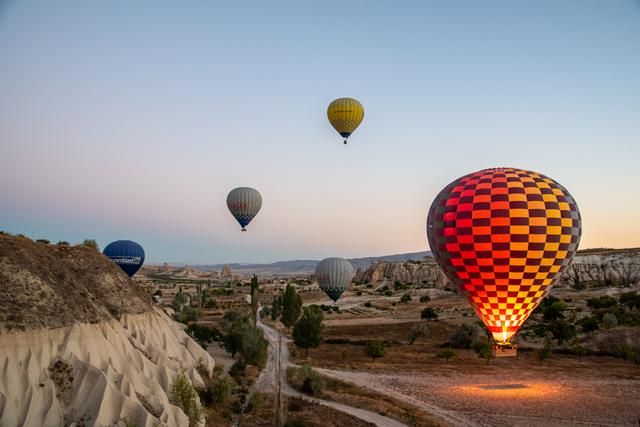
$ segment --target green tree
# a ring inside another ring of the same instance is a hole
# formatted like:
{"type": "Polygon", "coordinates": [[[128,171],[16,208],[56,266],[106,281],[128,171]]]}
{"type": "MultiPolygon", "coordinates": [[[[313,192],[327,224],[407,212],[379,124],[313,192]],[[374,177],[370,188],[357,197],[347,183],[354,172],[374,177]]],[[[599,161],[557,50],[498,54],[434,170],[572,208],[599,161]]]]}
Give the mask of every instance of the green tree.
{"type": "Polygon", "coordinates": [[[602,325],[605,329],[609,329],[617,326],[618,322],[617,318],[614,314],[610,313],[604,313],[602,319],[602,325]]]}
{"type": "Polygon", "coordinates": [[[85,246],[95,249],[97,251],[99,251],[99,246],[95,240],[93,239],[85,239],[84,241],[83,239],[82,245],[85,246]]]}
{"type": "Polygon", "coordinates": [[[472,347],[479,357],[485,359],[488,365],[493,357],[493,350],[491,345],[488,340],[480,339],[475,341],[472,347]]]}
{"type": "Polygon", "coordinates": [[[579,320],[578,323],[583,333],[589,333],[593,332],[599,328],[599,326],[597,318],[593,316],[588,316],[579,320]]]}
{"type": "Polygon", "coordinates": [[[430,296],[426,295],[424,295],[420,297],[420,302],[422,303],[426,303],[430,302],[431,299],[430,296]]]}
{"type": "Polygon", "coordinates": [[[301,314],[302,308],[302,298],[297,293],[294,287],[290,284],[288,284],[282,299],[282,310],[281,321],[285,327],[290,328],[296,323],[301,314]]]}
{"type": "Polygon", "coordinates": [[[432,320],[436,321],[438,319],[438,315],[435,310],[431,307],[427,307],[421,311],[421,319],[428,320],[426,321],[432,320]]]}
{"type": "Polygon", "coordinates": [[[272,303],[271,313],[271,317],[274,321],[278,319],[280,316],[282,312],[282,295],[278,295],[280,296],[275,297],[272,303]]]}
{"type": "Polygon", "coordinates": [[[317,348],[322,341],[323,321],[323,312],[319,307],[315,306],[303,307],[303,314],[293,328],[293,340],[296,346],[305,350],[306,357],[308,357],[308,348],[317,348]]]}
{"type": "Polygon", "coordinates": [[[384,342],[380,340],[371,340],[366,342],[365,349],[365,353],[374,360],[383,356],[385,350],[384,346],[384,342]]]}
{"type": "Polygon", "coordinates": [[[551,357],[552,353],[550,342],[551,341],[547,338],[546,337],[544,347],[534,350],[534,354],[538,361],[541,363],[545,360],[551,357]]]}
{"type": "Polygon", "coordinates": [[[408,294],[404,294],[401,298],[400,302],[403,303],[407,303],[411,301],[412,299],[410,295],[408,294]]]}
{"type": "Polygon", "coordinates": [[[447,347],[443,349],[442,349],[436,353],[436,357],[440,358],[444,358],[446,363],[448,364],[448,361],[452,358],[457,356],[457,352],[452,348],[451,347],[447,347]]]}
{"type": "Polygon", "coordinates": [[[258,299],[259,285],[257,276],[254,274],[251,280],[251,307],[252,315],[254,322],[254,326],[257,322],[257,316],[259,300],[258,299]]]}
{"type": "Polygon", "coordinates": [[[561,319],[565,318],[563,313],[567,307],[565,302],[561,300],[557,300],[552,303],[545,308],[543,315],[543,321],[552,321],[561,319]]]}
{"type": "Polygon", "coordinates": [[[189,420],[189,427],[193,427],[202,422],[204,418],[204,411],[200,403],[199,397],[189,378],[181,371],[174,380],[171,387],[171,402],[180,407],[187,416],[189,420]]]}

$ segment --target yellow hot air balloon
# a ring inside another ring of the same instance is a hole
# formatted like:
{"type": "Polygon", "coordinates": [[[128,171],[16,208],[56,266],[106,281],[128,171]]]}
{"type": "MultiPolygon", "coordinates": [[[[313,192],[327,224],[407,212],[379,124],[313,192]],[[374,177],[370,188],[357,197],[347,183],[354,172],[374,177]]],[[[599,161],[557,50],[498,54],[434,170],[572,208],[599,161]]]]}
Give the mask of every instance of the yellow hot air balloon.
{"type": "Polygon", "coordinates": [[[351,98],[340,98],[333,101],[329,106],[327,111],[327,115],[330,123],[341,136],[345,138],[344,144],[347,144],[347,138],[355,131],[362,121],[364,117],[364,109],[361,103],[355,99],[351,98]]]}

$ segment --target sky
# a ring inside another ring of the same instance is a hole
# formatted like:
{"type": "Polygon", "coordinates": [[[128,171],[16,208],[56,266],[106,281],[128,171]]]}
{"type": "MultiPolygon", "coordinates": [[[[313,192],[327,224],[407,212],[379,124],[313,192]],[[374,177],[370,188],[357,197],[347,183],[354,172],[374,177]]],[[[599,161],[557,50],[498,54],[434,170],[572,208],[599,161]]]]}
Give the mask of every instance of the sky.
{"type": "Polygon", "coordinates": [[[563,184],[575,197],[583,217],[582,247],[640,247],[640,0],[520,1],[184,1],[0,1],[0,230],[54,241],[96,239],[102,248],[111,240],[130,239],[143,244],[149,262],[191,263],[264,262],[288,259],[372,256],[428,250],[425,228],[426,212],[437,193],[453,179],[487,167],[510,166],[541,172],[563,184]],[[346,96],[358,98],[365,106],[365,119],[346,147],[327,121],[325,108],[333,99],[346,96]],[[263,208],[244,234],[226,208],[226,194],[235,186],[254,186],[263,196],[263,208]]]}

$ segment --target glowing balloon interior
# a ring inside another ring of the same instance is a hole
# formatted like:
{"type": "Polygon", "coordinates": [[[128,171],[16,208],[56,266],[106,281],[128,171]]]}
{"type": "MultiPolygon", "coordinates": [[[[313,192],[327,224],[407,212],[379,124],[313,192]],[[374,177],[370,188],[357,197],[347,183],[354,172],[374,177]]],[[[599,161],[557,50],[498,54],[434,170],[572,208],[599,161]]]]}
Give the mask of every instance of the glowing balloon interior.
{"type": "Polygon", "coordinates": [[[439,193],[432,204],[427,217],[427,232],[429,244],[436,259],[448,277],[459,289],[488,328],[499,345],[508,343],[567,267],[578,248],[581,234],[581,217],[576,203],[567,190],[555,181],[538,173],[512,168],[495,168],[475,172],[455,180],[439,193]]]}
{"type": "Polygon", "coordinates": [[[131,278],[143,265],[145,258],[144,250],[141,245],[133,241],[127,240],[119,240],[111,243],[106,246],[103,251],[103,254],[111,259],[115,263],[131,278]]]}
{"type": "Polygon", "coordinates": [[[345,145],[349,137],[357,128],[361,123],[364,117],[364,109],[361,103],[355,99],[351,98],[340,98],[333,101],[328,107],[327,114],[329,121],[334,128],[341,136],[345,138],[344,143],[345,145]]]}

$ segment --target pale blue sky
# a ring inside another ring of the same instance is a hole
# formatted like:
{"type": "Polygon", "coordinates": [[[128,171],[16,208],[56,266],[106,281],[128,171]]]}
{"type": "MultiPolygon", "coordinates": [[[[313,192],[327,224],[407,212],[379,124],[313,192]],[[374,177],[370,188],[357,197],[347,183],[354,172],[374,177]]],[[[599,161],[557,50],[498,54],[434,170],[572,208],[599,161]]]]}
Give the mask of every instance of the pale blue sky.
{"type": "Polygon", "coordinates": [[[490,166],[511,166],[543,172],[563,184],[576,197],[584,219],[582,248],[640,246],[640,4],[636,1],[436,1],[145,2],[27,1],[3,2],[0,16],[0,229],[54,240],[96,238],[102,246],[115,239],[134,239],[144,246],[151,262],[209,263],[337,256],[352,257],[427,250],[425,223],[426,210],[439,190],[457,177],[490,166]],[[356,97],[365,105],[365,120],[345,147],[326,120],[326,104],[340,96],[356,97]],[[263,209],[244,234],[227,211],[224,197],[235,186],[253,186],[263,194],[263,209]]]}

